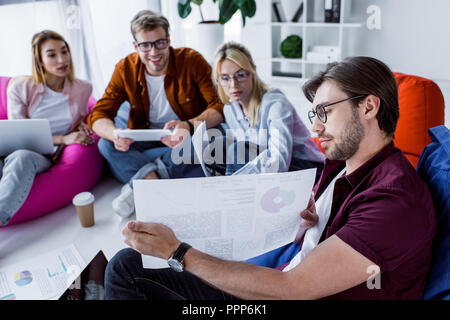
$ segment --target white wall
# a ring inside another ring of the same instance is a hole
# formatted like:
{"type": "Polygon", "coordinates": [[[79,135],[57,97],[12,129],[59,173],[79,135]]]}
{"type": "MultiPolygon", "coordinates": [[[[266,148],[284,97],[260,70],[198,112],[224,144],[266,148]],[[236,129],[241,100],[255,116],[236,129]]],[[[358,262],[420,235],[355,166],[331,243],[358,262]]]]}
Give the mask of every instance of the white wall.
{"type": "MultiPolygon", "coordinates": [[[[0,5],[0,27],[2,31],[0,35],[0,76],[9,76],[27,75],[31,74],[31,41],[33,34],[45,29],[53,30],[59,33],[64,37],[68,39],[67,26],[61,1],[41,1],[16,4],[0,5]]],[[[158,6],[152,3],[156,0],[133,0],[126,3],[122,0],[89,0],[89,13],[92,18],[92,25],[93,35],[90,35],[94,42],[99,65],[94,67],[95,72],[100,73],[101,84],[95,97],[100,98],[112,74],[115,64],[122,58],[134,51],[130,29],[130,21],[139,10],[146,9],[153,9],[158,6]]],[[[80,58],[80,52],[74,43],[68,40],[69,44],[72,50],[76,76],[85,79],[85,75],[80,72],[81,68],[76,62],[85,61],[80,58]]]]}
{"type": "MultiPolygon", "coordinates": [[[[346,30],[346,49],[353,55],[368,55],[379,59],[388,64],[393,71],[413,74],[431,79],[439,85],[443,93],[446,105],[450,105],[450,36],[450,21],[449,17],[450,7],[450,0],[352,0],[351,5],[351,14],[354,20],[362,23],[362,28],[346,30]],[[369,30],[366,25],[367,16],[366,10],[369,5],[378,5],[381,10],[381,30],[369,30]]],[[[270,32],[268,25],[270,18],[270,0],[258,0],[257,16],[243,29],[243,42],[250,47],[255,56],[256,63],[263,74],[267,79],[267,71],[270,67],[270,39],[261,36],[270,32]]],[[[310,107],[307,101],[303,98],[299,83],[276,82],[271,84],[279,87],[286,93],[294,104],[303,120],[308,126],[309,122],[306,117],[306,112],[310,107]]],[[[445,124],[450,128],[450,108],[446,106],[445,124]]]]}
{"type": "Polygon", "coordinates": [[[44,29],[50,29],[64,35],[64,23],[63,18],[59,16],[59,5],[55,2],[42,2],[38,3],[28,3],[0,6],[0,25],[2,29],[0,33],[0,41],[1,45],[0,54],[0,76],[14,76],[31,74],[31,41],[33,34],[44,29]]]}
{"type": "Polygon", "coordinates": [[[384,61],[395,71],[412,74],[431,79],[438,84],[443,93],[446,104],[445,124],[450,128],[450,40],[449,36],[450,30],[450,21],[449,17],[450,7],[450,0],[358,0],[352,2],[354,12],[364,12],[369,5],[376,4],[381,8],[381,30],[371,31],[364,27],[355,38],[355,53],[363,55],[370,55],[384,61]]]}

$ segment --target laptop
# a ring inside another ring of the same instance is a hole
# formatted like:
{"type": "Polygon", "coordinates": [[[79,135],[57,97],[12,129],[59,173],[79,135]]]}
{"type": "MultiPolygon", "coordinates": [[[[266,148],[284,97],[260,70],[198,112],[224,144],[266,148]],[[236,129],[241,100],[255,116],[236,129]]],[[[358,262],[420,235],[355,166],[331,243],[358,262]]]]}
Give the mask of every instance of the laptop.
{"type": "Polygon", "coordinates": [[[43,154],[52,154],[54,151],[52,136],[50,128],[50,124],[48,119],[16,119],[12,120],[0,120],[0,156],[6,156],[19,149],[25,149],[37,152],[43,154]]]}

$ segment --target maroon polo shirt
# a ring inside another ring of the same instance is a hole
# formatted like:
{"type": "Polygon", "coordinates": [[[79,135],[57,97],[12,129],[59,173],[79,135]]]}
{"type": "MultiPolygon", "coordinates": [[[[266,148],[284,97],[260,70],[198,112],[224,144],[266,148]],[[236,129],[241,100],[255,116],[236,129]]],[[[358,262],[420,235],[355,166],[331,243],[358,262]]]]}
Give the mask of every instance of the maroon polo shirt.
{"type": "MultiPolygon", "coordinates": [[[[430,265],[432,241],[436,232],[436,222],[432,200],[426,185],[400,150],[391,143],[352,173],[338,179],[335,184],[330,218],[322,235],[321,241],[335,235],[380,267],[380,289],[369,289],[366,282],[342,292],[331,296],[326,299],[422,299],[428,270],[430,265]]],[[[321,177],[314,189],[316,201],[336,175],[345,167],[345,162],[327,160],[321,177]]],[[[371,281],[372,286],[377,282],[371,281]]]]}

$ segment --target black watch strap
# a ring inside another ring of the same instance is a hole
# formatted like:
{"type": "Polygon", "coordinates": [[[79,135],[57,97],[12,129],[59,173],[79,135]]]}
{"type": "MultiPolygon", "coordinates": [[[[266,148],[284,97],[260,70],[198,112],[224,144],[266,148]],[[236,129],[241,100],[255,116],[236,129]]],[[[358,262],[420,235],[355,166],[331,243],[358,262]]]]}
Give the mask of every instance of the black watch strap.
{"type": "Polygon", "coordinates": [[[189,126],[190,133],[191,137],[194,133],[194,126],[189,120],[185,120],[185,122],[187,122],[189,126]]]}
{"type": "Polygon", "coordinates": [[[172,258],[180,262],[182,262],[185,254],[186,254],[187,250],[191,248],[192,246],[184,242],[182,242],[174,252],[172,256],[172,258]]]}

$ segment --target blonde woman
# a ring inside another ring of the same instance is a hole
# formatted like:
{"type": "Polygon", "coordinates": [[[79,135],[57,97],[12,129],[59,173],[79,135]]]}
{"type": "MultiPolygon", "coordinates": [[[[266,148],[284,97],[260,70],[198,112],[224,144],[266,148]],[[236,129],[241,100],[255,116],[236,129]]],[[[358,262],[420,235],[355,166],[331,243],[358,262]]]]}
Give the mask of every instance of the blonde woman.
{"type": "MultiPolygon", "coordinates": [[[[224,116],[228,128],[227,135],[225,175],[271,172],[282,172],[316,167],[320,173],[323,164],[324,156],[315,143],[311,140],[309,131],[298,116],[295,110],[284,94],[279,89],[270,89],[257,75],[256,68],[250,53],[243,45],[233,42],[229,42],[222,45],[217,51],[213,71],[213,75],[220,99],[224,104],[224,116]],[[233,135],[230,140],[230,131],[233,135]]],[[[219,166],[213,166],[215,170],[219,166]]]]}
{"type": "MultiPolygon", "coordinates": [[[[84,117],[88,114],[87,103],[92,91],[91,83],[74,78],[74,70],[69,46],[62,36],[53,31],[45,30],[34,35],[32,39],[32,76],[19,77],[11,79],[7,91],[8,119],[40,118],[49,120],[56,152],[57,147],[76,143],[86,145],[93,142],[89,129],[83,122],[84,117]]],[[[44,155],[28,150],[17,150],[4,157],[0,157],[0,225],[6,225],[23,204],[28,196],[36,174],[48,170],[54,162],[51,155],[44,155]]]]}

